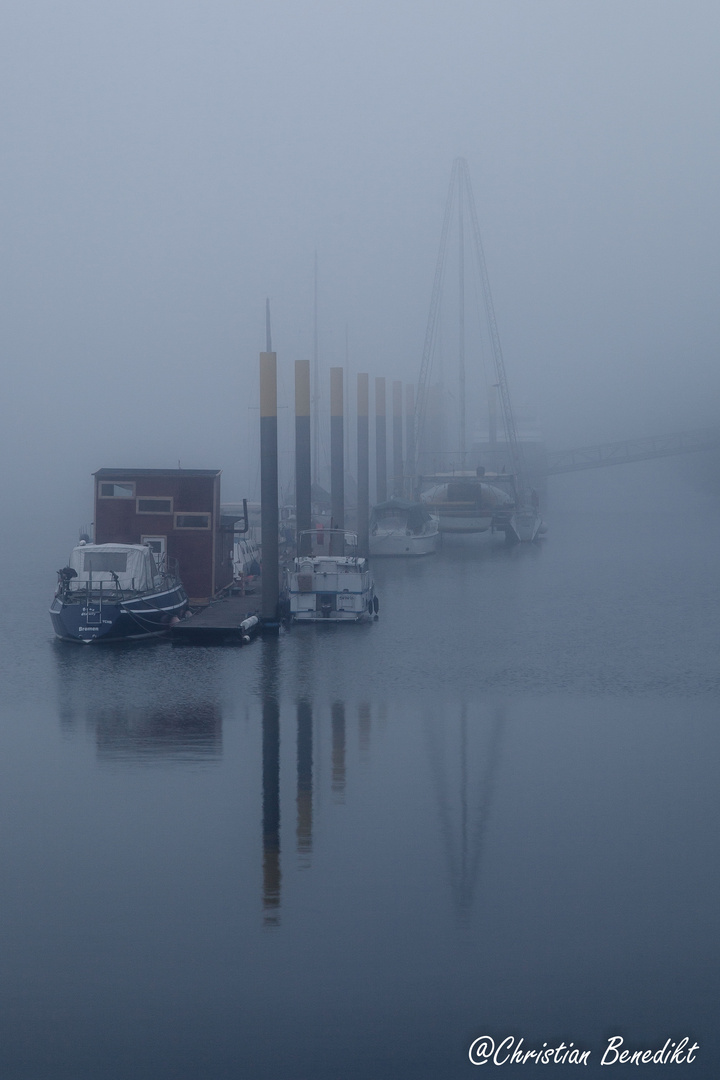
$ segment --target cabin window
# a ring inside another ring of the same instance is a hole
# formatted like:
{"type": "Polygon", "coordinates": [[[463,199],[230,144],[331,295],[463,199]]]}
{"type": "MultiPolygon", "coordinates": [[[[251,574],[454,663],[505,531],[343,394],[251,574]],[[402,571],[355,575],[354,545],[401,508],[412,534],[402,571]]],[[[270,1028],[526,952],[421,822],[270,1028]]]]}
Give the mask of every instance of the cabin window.
{"type": "Polygon", "coordinates": [[[135,495],[135,485],[131,482],[101,482],[99,486],[99,495],[103,498],[133,498],[135,495]]]}
{"type": "Polygon", "coordinates": [[[173,499],[169,497],[168,498],[150,497],[138,497],[137,502],[137,514],[171,514],[173,511],[173,499]]]}
{"type": "Polygon", "coordinates": [[[175,529],[202,529],[206,530],[210,529],[210,514],[181,514],[179,513],[175,515],[175,529]]]}
{"type": "Polygon", "coordinates": [[[127,567],[127,552],[85,552],[83,558],[83,572],[100,573],[115,573],[117,574],[126,573],[127,567]]]}

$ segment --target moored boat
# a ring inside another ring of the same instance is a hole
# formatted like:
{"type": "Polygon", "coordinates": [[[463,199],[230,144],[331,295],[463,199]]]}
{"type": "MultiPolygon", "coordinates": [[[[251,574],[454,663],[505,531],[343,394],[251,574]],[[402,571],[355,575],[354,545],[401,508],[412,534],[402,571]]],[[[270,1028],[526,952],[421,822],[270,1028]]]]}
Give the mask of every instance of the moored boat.
{"type": "Polygon", "coordinates": [[[459,474],[437,483],[422,493],[421,499],[427,509],[438,515],[440,533],[476,533],[488,531],[493,525],[499,511],[514,508],[514,501],[511,495],[497,486],[485,482],[475,474],[459,474]]]}
{"type": "Polygon", "coordinates": [[[430,554],[436,551],[439,539],[438,518],[421,503],[398,498],[394,498],[373,507],[370,519],[369,551],[371,556],[414,556],[430,554]]]}
{"type": "Polygon", "coordinates": [[[259,546],[249,538],[242,536],[236,536],[234,540],[232,557],[233,565],[233,579],[236,584],[245,586],[252,577],[259,577],[261,570],[261,555],[259,546]]]}
{"type": "Polygon", "coordinates": [[[82,542],[72,550],[67,566],[58,571],[58,587],[50,609],[51,619],[56,636],[64,640],[88,643],[121,641],[152,637],[165,633],[173,621],[183,615],[188,605],[188,599],[175,566],[168,566],[164,559],[159,565],[149,546],[136,544],[92,544],[82,542]]]}
{"type": "MultiPolygon", "coordinates": [[[[296,556],[285,573],[284,604],[291,622],[358,622],[370,619],[377,614],[379,605],[366,559],[355,554],[334,554],[320,555],[308,553],[296,556]]],[[[313,533],[301,532],[298,539],[299,549],[312,552],[313,533]]],[[[346,535],[340,530],[324,530],[322,540],[323,546],[327,541],[332,552],[333,537],[341,535],[344,543],[346,535]]]]}

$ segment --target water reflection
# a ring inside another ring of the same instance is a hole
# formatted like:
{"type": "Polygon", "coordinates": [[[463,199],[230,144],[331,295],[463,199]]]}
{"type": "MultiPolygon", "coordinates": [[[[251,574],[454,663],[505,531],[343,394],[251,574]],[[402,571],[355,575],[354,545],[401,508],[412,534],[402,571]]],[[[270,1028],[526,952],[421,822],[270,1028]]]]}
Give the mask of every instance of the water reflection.
{"type": "Polygon", "coordinates": [[[331,711],[332,749],[332,791],[337,802],[343,802],[345,794],[346,768],[346,739],[345,706],[342,701],[334,701],[331,711]]]}
{"type": "Polygon", "coordinates": [[[61,726],[69,736],[80,730],[93,733],[98,756],[136,762],[158,757],[179,763],[218,759],[222,756],[222,710],[213,693],[206,693],[203,683],[195,684],[193,696],[187,695],[187,681],[180,695],[173,674],[164,663],[166,653],[156,648],[85,649],[57,642],[54,647],[57,681],[58,712],[61,726]]]}
{"type": "Polygon", "coordinates": [[[297,823],[296,827],[297,853],[301,857],[300,866],[309,867],[309,858],[312,848],[313,803],[312,799],[313,769],[313,717],[311,702],[304,698],[297,702],[297,823]]]}
{"type": "Polygon", "coordinates": [[[280,921],[279,914],[281,898],[280,831],[280,707],[278,691],[278,659],[279,643],[276,638],[268,637],[262,640],[261,681],[262,711],[262,830],[263,852],[263,913],[265,926],[278,926],[280,921]]]}
{"type": "Polygon", "coordinates": [[[500,760],[502,737],[506,719],[503,707],[497,707],[489,723],[483,723],[481,719],[469,725],[467,704],[463,703],[460,708],[455,731],[452,725],[439,725],[435,719],[426,715],[424,725],[450,887],[457,913],[465,916],[472,911],[482,859],[485,837],[492,806],[500,760]]]}
{"type": "Polygon", "coordinates": [[[166,708],[113,706],[88,713],[85,720],[95,728],[97,750],[100,756],[124,756],[132,758],[149,755],[160,755],[180,761],[189,758],[220,758],[222,754],[222,714],[216,702],[198,702],[186,709],[177,710],[166,708]]]}
{"type": "Polygon", "coordinates": [[[358,709],[358,722],[359,748],[362,760],[366,760],[370,752],[371,724],[371,715],[369,702],[360,702],[358,709]]]}

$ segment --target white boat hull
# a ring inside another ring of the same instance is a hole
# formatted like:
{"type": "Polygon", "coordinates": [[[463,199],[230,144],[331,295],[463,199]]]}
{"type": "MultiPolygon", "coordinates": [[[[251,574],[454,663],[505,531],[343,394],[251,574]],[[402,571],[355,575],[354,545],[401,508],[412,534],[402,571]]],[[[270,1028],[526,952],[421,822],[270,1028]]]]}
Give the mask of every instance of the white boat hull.
{"type": "Polygon", "coordinates": [[[446,513],[439,509],[439,529],[441,533],[480,533],[488,531],[491,527],[493,518],[492,514],[475,515],[471,514],[458,514],[446,513]]]}
{"type": "Polygon", "coordinates": [[[293,567],[286,574],[285,598],[291,622],[361,622],[372,618],[377,611],[374,587],[365,559],[352,556],[328,557],[295,558],[293,567]]]}
{"type": "Polygon", "coordinates": [[[439,538],[439,532],[437,528],[430,532],[417,535],[412,534],[408,535],[405,530],[379,530],[370,536],[369,543],[370,556],[397,556],[402,557],[421,556],[434,553],[437,549],[439,538]]]}
{"type": "Polygon", "coordinates": [[[510,519],[511,526],[516,538],[520,542],[527,543],[532,542],[536,539],[543,523],[539,514],[534,510],[524,510],[515,512],[510,519]]]}

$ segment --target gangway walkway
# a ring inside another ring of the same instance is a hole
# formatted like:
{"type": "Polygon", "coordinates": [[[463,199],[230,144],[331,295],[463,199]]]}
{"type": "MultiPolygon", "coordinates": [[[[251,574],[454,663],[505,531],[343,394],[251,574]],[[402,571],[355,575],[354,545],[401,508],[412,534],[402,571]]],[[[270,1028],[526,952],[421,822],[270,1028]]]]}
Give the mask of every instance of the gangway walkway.
{"type": "Polygon", "coordinates": [[[720,449],[720,429],[700,429],[692,431],[638,439],[632,439],[561,451],[548,451],[546,455],[546,465],[542,472],[547,476],[677,455],[695,452],[720,449]]]}

